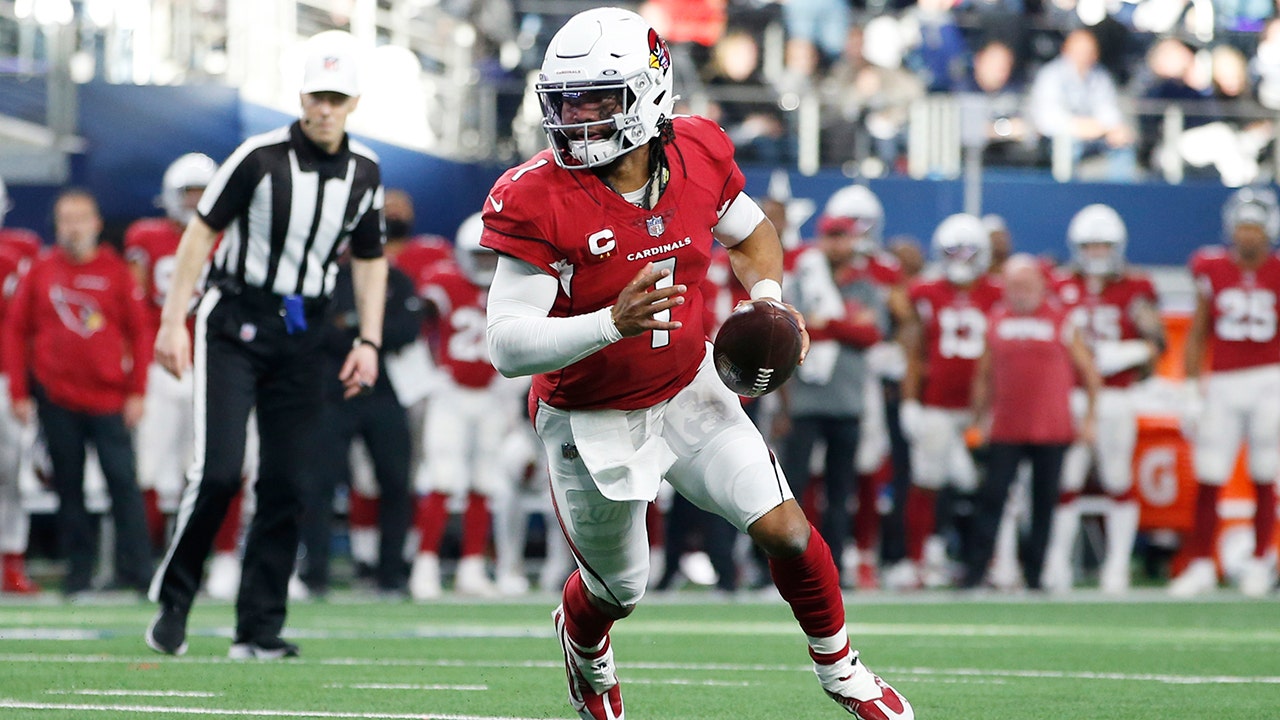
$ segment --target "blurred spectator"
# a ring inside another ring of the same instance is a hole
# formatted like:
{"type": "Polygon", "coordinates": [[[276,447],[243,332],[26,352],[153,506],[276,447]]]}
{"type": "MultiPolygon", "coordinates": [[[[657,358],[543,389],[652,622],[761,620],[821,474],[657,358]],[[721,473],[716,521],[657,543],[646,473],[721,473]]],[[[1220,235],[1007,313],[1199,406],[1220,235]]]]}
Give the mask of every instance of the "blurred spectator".
{"type": "Polygon", "coordinates": [[[1259,161],[1265,148],[1272,142],[1273,121],[1241,114],[1254,110],[1247,63],[1243,53],[1234,47],[1223,44],[1215,47],[1210,55],[1212,68],[1210,92],[1213,99],[1208,112],[1187,122],[1188,130],[1181,135],[1177,148],[1183,160],[1195,167],[1213,167],[1226,185],[1236,187],[1255,182],[1260,172],[1259,161]]]}
{"type": "Polygon", "coordinates": [[[4,318],[4,365],[16,419],[29,425],[38,413],[52,465],[54,486],[59,498],[58,527],[61,548],[70,562],[62,590],[69,598],[89,589],[99,541],[95,520],[85,507],[84,476],[86,444],[93,443],[109,490],[115,529],[116,574],[120,583],[143,594],[150,581],[151,563],[142,498],[136,479],[132,431],[142,415],[151,344],[139,292],[125,262],[111,248],[98,245],[103,222],[95,198],[84,190],[65,190],[55,202],[53,215],[58,248],[35,262],[19,286],[4,318]]]}
{"type": "Polygon", "coordinates": [[[952,10],[952,0],[919,0],[917,4],[906,12],[902,21],[915,40],[906,63],[924,82],[928,92],[949,92],[961,86],[966,77],[970,51],[952,10]]]}
{"type": "Polygon", "coordinates": [[[1280,109],[1280,18],[1275,18],[1268,22],[1259,37],[1259,42],[1250,63],[1250,72],[1256,80],[1258,100],[1263,106],[1273,110],[1280,109]]]}
{"type": "Polygon", "coordinates": [[[728,15],[725,0],[648,0],[639,7],[639,14],[647,20],[664,40],[673,45],[692,43],[705,47],[711,47],[719,41],[725,32],[728,15]]]}
{"type": "Polygon", "coordinates": [[[334,490],[340,484],[353,485],[349,455],[353,439],[361,438],[371,458],[379,493],[378,526],[381,534],[375,581],[380,592],[403,593],[407,577],[403,554],[413,506],[409,495],[411,443],[407,418],[385,370],[385,354],[398,352],[417,338],[422,320],[422,302],[417,296],[411,280],[400,269],[389,269],[379,375],[370,391],[345,400],[338,372],[360,333],[350,263],[341,261],[324,326],[324,352],[327,364],[323,406],[312,479],[304,494],[304,514],[300,529],[305,553],[298,575],[312,595],[324,595],[329,590],[334,490]]]}
{"type": "Polygon", "coordinates": [[[777,104],[770,99],[760,100],[760,96],[770,98],[772,92],[766,88],[760,69],[759,45],[753,35],[745,31],[734,31],[725,35],[713,48],[711,61],[706,70],[705,82],[716,105],[708,112],[724,128],[736,147],[738,160],[775,164],[784,162],[794,155],[791,149],[792,141],[777,104]]]}
{"type": "Polygon", "coordinates": [[[995,40],[986,43],[974,56],[972,78],[968,88],[971,92],[961,96],[962,110],[965,122],[978,124],[974,131],[985,141],[982,164],[998,166],[1038,164],[1042,156],[1038,143],[1039,137],[1025,117],[1023,89],[1015,79],[1016,57],[1012,49],[1005,43],[995,40]]]}
{"type": "Polygon", "coordinates": [[[840,56],[843,50],[847,31],[851,23],[851,9],[847,0],[788,0],[783,5],[783,19],[786,26],[788,69],[800,73],[812,72],[819,67],[819,62],[826,64],[840,56]]]}
{"type": "Polygon", "coordinates": [[[1213,5],[1215,13],[1215,23],[1218,27],[1231,31],[1243,33],[1256,33],[1264,27],[1263,23],[1276,14],[1276,7],[1273,0],[1214,0],[1213,5]]]}
{"type": "Polygon", "coordinates": [[[863,161],[867,153],[857,147],[861,135],[870,134],[877,162],[863,168],[867,175],[879,175],[896,167],[905,152],[906,130],[911,104],[925,94],[924,82],[902,66],[905,43],[899,22],[889,15],[873,18],[863,29],[851,29],[846,37],[845,53],[828,76],[822,91],[827,114],[835,119],[824,129],[823,156],[827,162],[863,161]]]}
{"type": "Polygon", "coordinates": [[[1057,501],[1062,463],[1067,447],[1078,436],[1081,442],[1093,441],[1096,398],[1100,381],[1079,329],[1072,325],[1065,309],[1048,294],[1042,265],[1029,254],[1012,255],[1003,268],[1004,299],[988,313],[986,345],[975,370],[972,397],[973,417],[990,428],[985,432],[989,445],[987,475],[978,489],[963,586],[978,587],[986,577],[1004,507],[1020,461],[1027,460],[1031,465],[1031,527],[1022,562],[1027,587],[1038,590],[1053,513],[1057,501]],[[1078,433],[1071,416],[1070,395],[1078,372],[1088,396],[1088,408],[1078,433]]]}
{"type": "Polygon", "coordinates": [[[1098,63],[1099,45],[1093,33],[1085,28],[1071,31],[1062,43],[1060,55],[1042,67],[1036,75],[1030,93],[1029,113],[1037,131],[1049,142],[1060,137],[1070,142],[1073,165],[1079,172],[1079,162],[1085,158],[1100,154],[1106,161],[1105,176],[1112,181],[1130,181],[1136,178],[1136,155],[1133,132],[1126,123],[1121,113],[1114,81],[1098,63]]]}

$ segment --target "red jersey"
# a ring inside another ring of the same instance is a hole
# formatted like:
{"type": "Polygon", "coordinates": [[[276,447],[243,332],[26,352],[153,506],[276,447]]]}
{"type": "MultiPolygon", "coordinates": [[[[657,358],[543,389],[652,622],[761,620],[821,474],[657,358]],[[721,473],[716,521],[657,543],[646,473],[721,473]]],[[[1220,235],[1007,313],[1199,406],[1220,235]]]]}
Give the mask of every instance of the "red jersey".
{"type": "Polygon", "coordinates": [[[704,324],[709,339],[713,339],[720,326],[741,301],[750,299],[750,293],[741,283],[733,272],[727,251],[717,244],[713,249],[712,259],[702,289],[704,300],[704,324]]]}
{"type": "Polygon", "coordinates": [[[1238,266],[1226,248],[1207,247],[1195,252],[1189,264],[1199,292],[1208,301],[1210,308],[1210,333],[1211,371],[1228,371],[1280,363],[1280,338],[1277,334],[1277,297],[1280,293],[1280,257],[1271,254],[1257,270],[1245,271],[1238,266]]]}
{"type": "Polygon", "coordinates": [[[152,328],[159,329],[161,312],[177,266],[176,253],[183,231],[182,227],[169,219],[148,218],[135,221],[126,230],[124,241],[125,259],[145,269],[146,283],[141,289],[145,300],[144,304],[152,328]]]}
{"type": "Polygon", "coordinates": [[[685,302],[662,315],[683,324],[680,330],[647,332],[618,341],[558,371],[534,376],[533,395],[552,406],[568,409],[593,408],[635,409],[649,407],[674,396],[693,379],[705,353],[703,282],[709,266],[718,211],[742,192],[745,179],[733,159],[733,146],[725,133],[712,121],[698,117],[677,117],[674,121],[675,139],[664,148],[670,169],[669,182],[653,210],[633,206],[591,172],[561,169],[548,150],[502,175],[484,204],[482,245],[530,263],[560,278],[560,289],[549,316],[562,317],[589,313],[614,304],[620,291],[648,262],[672,272],[660,284],[686,284],[685,302]]]}
{"type": "Polygon", "coordinates": [[[985,350],[988,314],[1002,296],[1002,288],[985,274],[967,288],[960,287],[943,278],[915,281],[908,289],[908,295],[920,318],[922,334],[921,339],[924,364],[920,400],[924,405],[953,409],[965,409],[970,405],[973,376],[977,361],[985,350]]]}
{"type": "Polygon", "coordinates": [[[17,250],[22,257],[33,260],[39,255],[42,249],[42,243],[38,235],[32,231],[19,228],[0,228],[0,247],[4,247],[17,250]]]}
{"type": "Polygon", "coordinates": [[[120,412],[127,394],[144,394],[151,349],[141,297],[127,264],[109,247],[100,246],[95,257],[84,264],[74,264],[60,249],[37,259],[21,282],[7,312],[4,323],[3,366],[9,377],[11,398],[16,401],[29,397],[28,372],[32,373],[52,401],[74,411],[99,414],[120,412]]]}
{"type": "MultiPolygon", "coordinates": [[[[1134,320],[1136,307],[1143,303],[1158,304],[1155,288],[1148,277],[1133,271],[1103,279],[1100,287],[1091,288],[1087,277],[1078,272],[1066,271],[1053,275],[1052,286],[1062,303],[1072,314],[1073,323],[1082,330],[1085,341],[1092,349],[1097,343],[1139,339],[1143,338],[1134,320]]],[[[1107,387],[1129,387],[1139,378],[1139,368],[1130,368],[1103,378],[1107,387]]]]}
{"type": "Polygon", "coordinates": [[[486,337],[487,315],[487,290],[476,286],[453,263],[437,263],[435,272],[425,277],[422,296],[434,304],[437,310],[437,335],[439,340],[436,363],[447,371],[458,385],[473,388],[488,387],[496,372],[489,359],[486,337]]]}
{"type": "Polygon", "coordinates": [[[1001,303],[996,305],[988,316],[987,344],[991,363],[990,382],[992,418],[990,441],[1005,443],[1066,444],[1073,441],[1075,436],[1069,400],[1076,376],[1069,349],[1071,326],[1068,313],[1056,300],[1050,300],[1030,315],[1014,315],[1001,303]]]}
{"type": "Polygon", "coordinates": [[[391,264],[403,272],[413,281],[415,289],[421,295],[427,278],[433,274],[437,263],[453,261],[453,247],[445,238],[434,235],[421,235],[408,240],[393,256],[389,256],[391,264]]]}
{"type": "MultiPolygon", "coordinates": [[[[4,327],[6,322],[5,317],[6,310],[17,289],[19,283],[29,262],[18,250],[4,245],[0,245],[0,327],[4,327]]],[[[3,336],[0,336],[0,357],[3,357],[3,336]]],[[[4,369],[0,367],[0,373],[4,369]]]]}

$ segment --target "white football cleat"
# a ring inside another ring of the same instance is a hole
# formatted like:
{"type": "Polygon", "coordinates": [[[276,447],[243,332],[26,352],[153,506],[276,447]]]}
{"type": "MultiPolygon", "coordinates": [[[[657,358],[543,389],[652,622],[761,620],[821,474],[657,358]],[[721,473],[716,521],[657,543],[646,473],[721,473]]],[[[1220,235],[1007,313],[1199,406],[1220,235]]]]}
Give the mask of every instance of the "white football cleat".
{"type": "Polygon", "coordinates": [[[1268,554],[1263,557],[1250,557],[1244,563],[1239,576],[1238,585],[1241,593],[1250,598],[1263,598],[1275,587],[1277,580],[1277,566],[1276,557],[1272,554],[1268,554]]]}
{"type": "Polygon", "coordinates": [[[1215,562],[1210,558],[1198,558],[1191,561],[1183,571],[1169,583],[1168,590],[1170,595],[1180,598],[1188,598],[1208,593],[1218,588],[1218,576],[1215,562]]]}
{"type": "Polygon", "coordinates": [[[499,593],[504,596],[511,597],[523,596],[529,593],[530,589],[530,583],[527,577],[518,573],[504,573],[499,575],[496,584],[499,593]]]}
{"type": "Polygon", "coordinates": [[[206,593],[213,599],[227,601],[235,600],[237,596],[240,582],[241,566],[240,560],[236,553],[228,552],[219,552],[214,554],[210,564],[205,586],[206,593]]]}
{"type": "Polygon", "coordinates": [[[564,657],[569,691],[569,701],[582,720],[624,720],[624,708],[609,637],[605,636],[600,648],[594,651],[585,651],[570,639],[565,626],[563,604],[553,611],[553,619],[564,657]]]}
{"type": "Polygon", "coordinates": [[[412,567],[409,582],[409,589],[411,597],[415,600],[431,600],[440,598],[442,594],[439,561],[438,555],[434,553],[420,553],[415,558],[412,567]]]}
{"type": "Polygon", "coordinates": [[[916,564],[911,559],[903,559],[888,567],[882,574],[881,582],[884,589],[893,592],[908,592],[920,589],[922,584],[916,564]]]}
{"type": "Polygon", "coordinates": [[[833,664],[827,665],[815,663],[814,668],[824,690],[835,702],[860,720],[914,720],[914,709],[903,696],[864,666],[855,651],[850,650],[845,658],[833,664]]]}
{"type": "Polygon", "coordinates": [[[455,579],[455,591],[461,595],[477,597],[495,597],[498,593],[496,587],[487,574],[484,556],[475,555],[461,558],[458,564],[455,579]]]}

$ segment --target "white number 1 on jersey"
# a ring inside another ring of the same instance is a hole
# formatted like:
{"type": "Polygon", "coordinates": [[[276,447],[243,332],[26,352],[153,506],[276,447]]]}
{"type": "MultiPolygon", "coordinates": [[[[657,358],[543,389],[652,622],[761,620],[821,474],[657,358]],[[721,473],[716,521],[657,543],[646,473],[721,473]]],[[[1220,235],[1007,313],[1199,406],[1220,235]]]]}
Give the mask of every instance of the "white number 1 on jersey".
{"type": "MultiPolygon", "coordinates": [[[[655,282],[655,290],[659,290],[673,286],[676,266],[676,258],[667,258],[653,263],[656,271],[669,270],[671,273],[655,282]]],[[[670,331],[654,329],[652,333],[651,348],[657,349],[667,346],[670,341],[670,331]]],[[[671,318],[671,309],[666,309],[654,314],[653,319],[662,322],[669,322],[671,318]]]]}

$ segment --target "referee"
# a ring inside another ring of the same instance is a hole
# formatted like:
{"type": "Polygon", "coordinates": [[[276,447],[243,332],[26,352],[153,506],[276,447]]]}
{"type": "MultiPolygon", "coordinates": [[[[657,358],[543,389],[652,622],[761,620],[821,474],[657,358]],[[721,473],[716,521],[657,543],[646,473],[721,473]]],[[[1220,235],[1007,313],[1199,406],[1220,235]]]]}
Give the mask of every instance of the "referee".
{"type": "Polygon", "coordinates": [[[307,465],[318,435],[322,406],[323,314],[337,274],[336,259],[349,242],[359,333],[339,372],[345,395],[351,397],[372,386],[377,379],[387,275],[380,168],[373,152],[345,134],[346,117],[356,108],[359,96],[354,39],[334,30],[309,40],[302,86],[300,122],[246,140],[219,169],[208,186],[180,243],[172,288],[165,303],[155,344],[155,360],[178,378],[191,366],[194,373],[195,451],[171,544],[151,584],[150,598],[161,605],[144,638],[156,652],[179,655],[186,651],[186,623],[215,534],[240,483],[248,414],[256,407],[261,446],[256,511],[247,535],[231,659],[296,657],[298,647],[282,640],[288,582],[294,566],[307,465]],[[195,284],[220,232],[224,234],[212,259],[209,285],[196,310],[193,352],[185,321],[195,284]]]}

